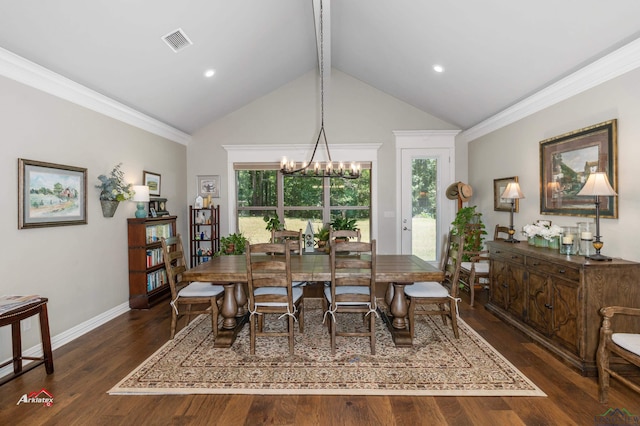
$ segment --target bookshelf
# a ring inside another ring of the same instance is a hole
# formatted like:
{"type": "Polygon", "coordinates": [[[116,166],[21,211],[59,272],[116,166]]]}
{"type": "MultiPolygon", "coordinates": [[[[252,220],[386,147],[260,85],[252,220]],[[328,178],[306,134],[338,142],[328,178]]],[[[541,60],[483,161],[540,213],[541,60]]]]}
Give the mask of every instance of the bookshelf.
{"type": "Polygon", "coordinates": [[[162,255],[161,238],[176,235],[176,216],[165,216],[156,218],[128,218],[128,225],[129,286],[129,306],[133,309],[147,309],[152,305],[170,294],[167,276],[162,255]]]}
{"type": "Polygon", "coordinates": [[[208,261],[214,253],[220,249],[220,223],[219,205],[219,206],[199,209],[189,205],[189,233],[191,268],[199,264],[208,261]]]}

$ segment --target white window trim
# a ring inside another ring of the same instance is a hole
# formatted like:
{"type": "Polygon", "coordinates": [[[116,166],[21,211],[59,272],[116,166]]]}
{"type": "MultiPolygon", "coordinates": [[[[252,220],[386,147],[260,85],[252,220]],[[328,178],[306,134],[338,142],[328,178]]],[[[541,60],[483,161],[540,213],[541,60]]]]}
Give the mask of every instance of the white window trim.
{"type": "MultiPolygon", "coordinates": [[[[263,163],[268,162],[280,163],[283,157],[300,161],[308,161],[312,153],[313,146],[307,145],[288,144],[286,145],[225,145],[221,146],[227,151],[228,212],[229,230],[235,230],[237,226],[236,219],[236,207],[237,201],[236,196],[234,163],[259,162],[263,163]]],[[[351,162],[352,161],[371,162],[372,179],[371,184],[371,238],[377,238],[378,230],[378,222],[377,218],[378,210],[377,194],[378,190],[377,180],[378,174],[378,151],[382,144],[378,143],[369,143],[365,144],[331,144],[330,148],[333,161],[351,162]]],[[[314,161],[324,162],[328,160],[323,146],[319,146],[314,161]]]]}

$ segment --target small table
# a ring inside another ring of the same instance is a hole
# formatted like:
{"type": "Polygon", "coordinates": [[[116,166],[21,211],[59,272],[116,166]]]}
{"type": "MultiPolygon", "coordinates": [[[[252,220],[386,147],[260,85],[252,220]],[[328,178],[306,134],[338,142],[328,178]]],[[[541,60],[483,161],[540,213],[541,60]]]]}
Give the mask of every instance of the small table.
{"type": "Polygon", "coordinates": [[[40,299],[26,305],[15,308],[0,315],[0,327],[10,325],[12,330],[13,359],[0,365],[1,368],[13,363],[13,367],[14,373],[0,380],[1,385],[42,364],[45,364],[46,374],[52,374],[54,370],[47,310],[48,298],[40,298],[40,299]],[[37,314],[39,314],[40,327],[43,351],[43,357],[27,357],[22,355],[21,328],[20,321],[37,314]],[[22,360],[26,360],[37,361],[23,369],[22,360]]]}

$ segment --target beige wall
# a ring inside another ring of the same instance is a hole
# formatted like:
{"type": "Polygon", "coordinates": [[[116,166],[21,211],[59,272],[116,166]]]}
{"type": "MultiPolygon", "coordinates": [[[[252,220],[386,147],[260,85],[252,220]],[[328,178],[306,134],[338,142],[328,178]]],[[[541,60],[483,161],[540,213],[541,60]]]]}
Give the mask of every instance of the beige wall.
{"type": "MultiPolygon", "coordinates": [[[[319,128],[319,100],[317,71],[313,71],[215,122],[193,135],[193,140],[188,149],[188,192],[187,203],[192,203],[196,195],[196,175],[221,175],[223,179],[221,199],[217,200],[221,205],[223,235],[228,233],[227,202],[227,157],[222,145],[283,144],[314,144],[319,128]]],[[[395,211],[396,174],[393,130],[450,130],[456,127],[421,111],[337,70],[333,70],[325,99],[325,128],[329,144],[366,143],[382,143],[378,153],[379,173],[375,178],[378,188],[378,230],[379,252],[396,253],[396,218],[383,218],[383,211],[395,211]]]]}
{"type": "MultiPolygon", "coordinates": [[[[98,198],[97,175],[108,173],[117,163],[122,162],[127,182],[142,184],[142,171],[147,170],[162,174],[162,196],[167,197],[169,212],[179,215],[181,232],[186,229],[186,209],[182,202],[186,184],[186,147],[0,76],[0,121],[2,153],[0,164],[1,187],[0,235],[4,236],[0,259],[3,274],[0,283],[0,294],[38,294],[49,297],[49,316],[52,335],[57,335],[128,301],[127,218],[134,216],[135,204],[131,202],[121,203],[113,218],[103,218],[98,198]],[[82,167],[88,169],[87,211],[88,225],[81,225],[18,230],[17,222],[18,158],[82,167]]],[[[0,331],[0,360],[10,358],[10,329],[4,326],[0,331]]],[[[36,321],[32,321],[32,328],[23,335],[23,348],[29,348],[39,342],[39,330],[36,321]]]]}
{"type": "Polygon", "coordinates": [[[496,223],[509,224],[509,213],[493,211],[493,179],[517,175],[526,199],[520,201],[520,212],[513,217],[516,229],[539,218],[546,218],[559,225],[573,225],[582,219],[578,217],[545,215],[540,215],[539,185],[539,141],[615,118],[618,122],[618,143],[619,219],[601,219],[601,233],[604,244],[602,254],[640,261],[640,229],[637,222],[640,205],[640,187],[637,183],[640,176],[637,161],[640,155],[640,70],[635,70],[571,98],[469,143],[469,181],[474,189],[473,203],[477,205],[484,216],[487,228],[492,230],[496,223]]]}

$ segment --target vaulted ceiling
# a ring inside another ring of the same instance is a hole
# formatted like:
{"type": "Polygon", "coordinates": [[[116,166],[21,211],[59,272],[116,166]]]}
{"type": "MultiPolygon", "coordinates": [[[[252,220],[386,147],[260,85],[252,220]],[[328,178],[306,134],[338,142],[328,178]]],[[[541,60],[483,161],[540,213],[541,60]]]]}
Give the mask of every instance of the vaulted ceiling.
{"type": "MultiPolygon", "coordinates": [[[[129,1],[81,0],[14,1],[0,0],[0,47],[189,134],[317,67],[315,0],[194,0],[190,1],[144,0],[129,1]],[[180,28],[193,44],[175,53],[161,38],[180,28]],[[208,78],[202,74],[208,69],[215,69],[215,76],[208,78]]],[[[376,88],[465,130],[640,37],[640,0],[576,0],[521,2],[498,0],[475,1],[392,0],[323,0],[327,64],[376,88]],[[437,63],[445,69],[440,74],[432,69],[437,63]]]]}

